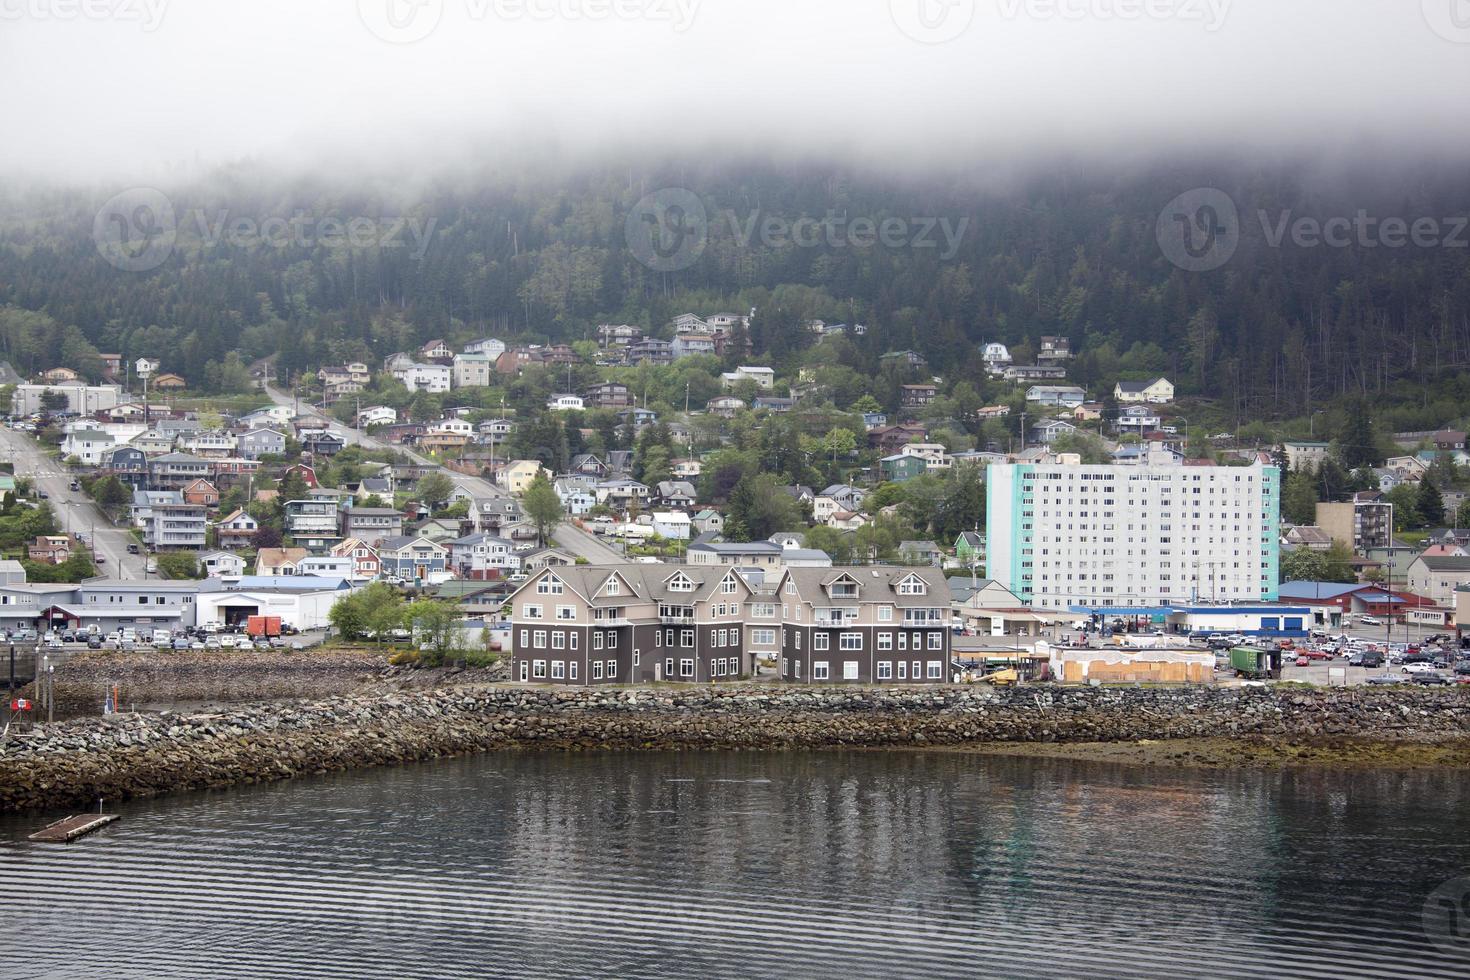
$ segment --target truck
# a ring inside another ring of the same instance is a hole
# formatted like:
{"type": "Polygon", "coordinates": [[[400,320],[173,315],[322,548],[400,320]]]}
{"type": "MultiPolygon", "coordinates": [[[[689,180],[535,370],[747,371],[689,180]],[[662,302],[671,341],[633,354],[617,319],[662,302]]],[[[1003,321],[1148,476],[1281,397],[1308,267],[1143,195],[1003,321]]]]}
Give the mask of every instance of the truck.
{"type": "Polygon", "coordinates": [[[275,637],[281,635],[281,618],[277,616],[266,616],[252,615],[247,618],[246,627],[246,632],[251,638],[262,637],[275,637]]]}
{"type": "Polygon", "coordinates": [[[1272,678],[1279,679],[1281,672],[1281,651],[1251,646],[1238,646],[1231,649],[1230,656],[1230,663],[1236,675],[1243,678],[1257,680],[1272,678]]]}

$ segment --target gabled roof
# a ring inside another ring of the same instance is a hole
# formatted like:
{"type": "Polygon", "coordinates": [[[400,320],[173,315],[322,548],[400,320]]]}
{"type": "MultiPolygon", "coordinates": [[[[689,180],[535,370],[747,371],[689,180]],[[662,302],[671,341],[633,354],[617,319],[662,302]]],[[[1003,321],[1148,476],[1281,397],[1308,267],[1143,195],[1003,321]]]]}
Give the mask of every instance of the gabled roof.
{"type": "Polygon", "coordinates": [[[820,568],[789,567],[781,578],[794,582],[799,597],[804,601],[820,603],[827,601],[826,587],[846,576],[859,584],[859,601],[877,601],[900,606],[929,607],[949,602],[950,591],[946,579],[939,569],[928,567],[867,566],[820,568]],[[911,577],[924,581],[928,591],[926,595],[899,595],[897,584],[911,577]]]}
{"type": "Polygon", "coordinates": [[[1470,557],[1462,556],[1448,556],[1422,555],[1416,559],[1416,563],[1423,563],[1427,569],[1437,572],[1448,572],[1459,573],[1470,572],[1470,557]]]}

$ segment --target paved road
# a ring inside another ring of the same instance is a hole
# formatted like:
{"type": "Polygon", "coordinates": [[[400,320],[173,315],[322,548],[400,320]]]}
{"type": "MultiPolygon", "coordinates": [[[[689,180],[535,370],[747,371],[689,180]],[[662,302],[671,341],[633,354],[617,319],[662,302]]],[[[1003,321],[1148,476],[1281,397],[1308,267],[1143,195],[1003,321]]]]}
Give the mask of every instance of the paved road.
{"type": "Polygon", "coordinates": [[[141,579],[146,577],[144,555],[128,555],[127,546],[135,541],[125,529],[115,528],[84,493],[70,490],[71,475],[60,462],[45,454],[37,443],[23,433],[0,426],[0,449],[14,465],[17,477],[30,477],[38,488],[47,491],[61,528],[82,536],[99,560],[99,570],[103,575],[124,579],[141,579]]]}
{"type": "MultiPolygon", "coordinates": [[[[507,496],[503,489],[482,478],[460,473],[441,467],[430,459],[403,447],[387,445],[355,429],[343,425],[314,406],[295,401],[289,394],[268,386],[265,391],[275,404],[293,409],[301,414],[324,419],[329,423],[329,431],[341,438],[349,445],[360,445],[366,449],[374,449],[400,453],[417,465],[441,469],[455,485],[480,498],[501,498],[507,496]]],[[[570,524],[562,524],[552,536],[560,547],[595,564],[622,563],[626,561],[624,556],[591,534],[570,524]]]]}
{"type": "Polygon", "coordinates": [[[575,555],[584,557],[593,564],[622,564],[627,561],[626,557],[589,532],[570,524],[563,524],[557,528],[553,536],[559,546],[575,555]]]}

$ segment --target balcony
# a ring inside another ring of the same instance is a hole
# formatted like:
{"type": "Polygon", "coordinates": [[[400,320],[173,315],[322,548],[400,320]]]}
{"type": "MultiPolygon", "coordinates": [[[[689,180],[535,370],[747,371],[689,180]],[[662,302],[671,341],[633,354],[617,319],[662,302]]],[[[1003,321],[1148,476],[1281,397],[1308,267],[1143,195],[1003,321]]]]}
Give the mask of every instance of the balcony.
{"type": "Polygon", "coordinates": [[[815,612],[813,623],[815,627],[836,628],[843,628],[858,623],[858,611],[854,609],[820,609],[815,612]]]}
{"type": "Polygon", "coordinates": [[[903,625],[914,627],[932,627],[944,625],[948,618],[941,609],[921,609],[919,610],[905,610],[903,621],[903,625]]]}

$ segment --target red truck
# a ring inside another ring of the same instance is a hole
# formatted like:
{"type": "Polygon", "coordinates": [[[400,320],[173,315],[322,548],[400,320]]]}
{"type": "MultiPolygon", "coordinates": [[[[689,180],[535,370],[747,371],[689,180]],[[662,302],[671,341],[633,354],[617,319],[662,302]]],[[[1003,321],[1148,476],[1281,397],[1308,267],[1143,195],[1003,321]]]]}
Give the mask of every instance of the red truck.
{"type": "Polygon", "coordinates": [[[281,637],[281,618],[277,616],[249,616],[246,625],[246,633],[252,637],[281,637]]]}

